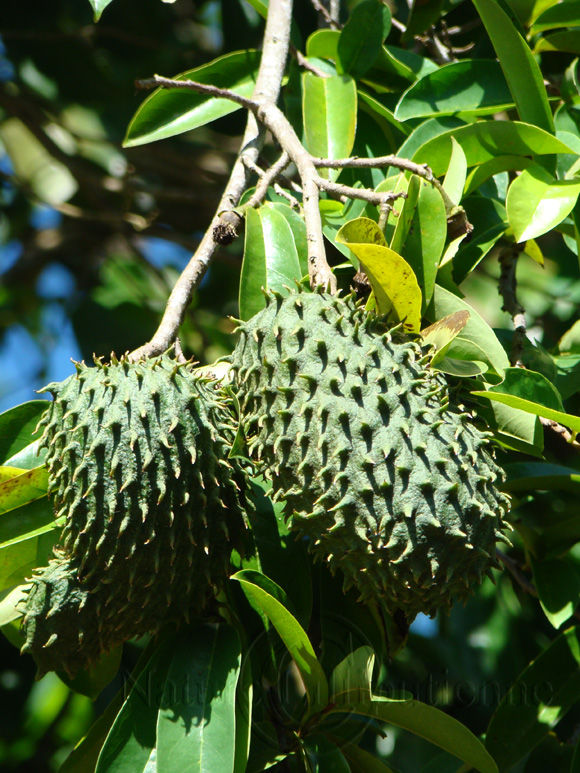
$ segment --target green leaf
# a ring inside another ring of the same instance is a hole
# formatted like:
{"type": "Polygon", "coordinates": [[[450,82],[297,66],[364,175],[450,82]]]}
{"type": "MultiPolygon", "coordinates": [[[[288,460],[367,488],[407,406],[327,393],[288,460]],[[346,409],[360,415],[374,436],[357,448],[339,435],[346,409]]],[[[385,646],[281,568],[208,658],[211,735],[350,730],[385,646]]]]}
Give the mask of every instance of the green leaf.
{"type": "Polygon", "coordinates": [[[98,22],[104,10],[113,0],[89,0],[94,12],[94,21],[98,22]]]}
{"type": "Polygon", "coordinates": [[[505,379],[500,384],[491,387],[486,391],[473,391],[472,395],[487,398],[534,415],[544,417],[563,424],[568,427],[575,433],[580,432],[580,417],[565,413],[559,393],[545,377],[538,373],[520,368],[506,368],[505,373],[505,379]]]}
{"type": "MultiPolygon", "coordinates": [[[[398,193],[406,190],[406,198],[402,199],[402,205],[399,210],[397,218],[394,217],[394,212],[390,213],[389,221],[385,230],[386,237],[391,227],[391,219],[395,219],[395,224],[389,246],[391,250],[401,254],[403,246],[408,236],[415,213],[421,187],[421,178],[413,174],[407,179],[405,175],[401,174],[393,189],[393,193],[398,193]]],[[[378,186],[378,190],[382,190],[387,187],[386,181],[378,186]]]]}
{"type": "Polygon", "coordinates": [[[468,311],[469,319],[462,332],[462,337],[474,343],[482,354],[486,363],[501,375],[505,368],[509,367],[509,361],[505,352],[494,332],[473,307],[447,290],[435,284],[433,297],[426,311],[426,317],[434,322],[458,311],[468,311]]]}
{"type": "Polygon", "coordinates": [[[341,750],[350,767],[351,773],[396,773],[393,769],[388,766],[381,760],[358,746],[351,744],[342,744],[341,750]]]}
{"type": "Polygon", "coordinates": [[[123,651],[123,645],[119,645],[113,649],[101,655],[97,661],[88,668],[78,673],[71,679],[65,672],[58,672],[59,677],[69,688],[75,692],[88,697],[92,700],[96,700],[105,687],[112,681],[118,672],[123,651]]]}
{"type": "Polygon", "coordinates": [[[487,115],[513,107],[514,101],[506,83],[500,65],[493,60],[471,59],[448,64],[424,76],[405,91],[401,97],[395,110],[395,117],[401,121],[415,118],[448,115],[455,115],[460,112],[468,112],[477,115],[487,115]]]}
{"type": "Polygon", "coordinates": [[[256,209],[252,208],[246,209],[246,225],[244,255],[240,280],[239,303],[241,319],[247,320],[266,306],[266,300],[261,288],[286,293],[304,276],[308,274],[306,232],[304,222],[301,217],[285,204],[267,202],[256,209]]]}
{"type": "Polygon", "coordinates": [[[499,156],[511,155],[530,156],[540,156],[550,154],[563,153],[574,154],[573,150],[555,137],[542,129],[525,123],[510,121],[490,121],[484,120],[444,132],[422,144],[413,154],[412,160],[418,163],[428,163],[436,177],[444,174],[448,167],[452,151],[451,136],[463,147],[468,168],[480,164],[499,156]]]}
{"type": "Polygon", "coordinates": [[[314,713],[324,707],[328,701],[328,684],[323,670],[317,658],[312,645],[305,631],[296,619],[281,602],[269,592],[271,580],[257,572],[249,572],[244,570],[233,575],[230,579],[240,582],[245,594],[252,603],[258,606],[269,619],[279,634],[295,663],[301,675],[308,699],[310,714],[314,713]]]}
{"type": "Polygon", "coordinates": [[[580,54],[580,28],[575,28],[577,29],[557,32],[545,36],[538,40],[534,48],[534,53],[550,52],[555,51],[576,54],[580,54]]]}
{"type": "Polygon", "coordinates": [[[321,733],[316,733],[307,736],[304,742],[304,749],[308,762],[308,769],[309,773],[350,773],[350,768],[346,760],[338,746],[321,733]]]}
{"type": "Polygon", "coordinates": [[[580,26],[580,0],[566,0],[566,2],[555,4],[545,10],[536,17],[530,30],[530,34],[534,35],[542,31],[562,27],[568,28],[575,26],[580,26]]]}
{"type": "Polygon", "coordinates": [[[492,176],[504,171],[521,170],[527,168],[533,161],[517,155],[504,155],[502,156],[497,156],[473,168],[471,172],[467,175],[465,187],[465,197],[475,191],[492,176]]]}
{"type": "Polygon", "coordinates": [[[333,670],[330,682],[330,703],[341,704],[344,696],[348,694],[351,701],[354,694],[358,692],[357,702],[364,702],[371,699],[372,685],[372,678],[375,659],[375,654],[371,646],[363,646],[348,654],[333,670]]]}
{"type": "Polygon", "coordinates": [[[119,691],[103,712],[91,726],[88,732],[74,748],[59,768],[59,773],[84,773],[95,770],[98,757],[101,749],[112,724],[123,702],[122,691],[119,691]]]}
{"type": "Polygon", "coordinates": [[[453,358],[445,355],[431,366],[436,370],[460,378],[468,378],[480,375],[486,372],[487,366],[484,362],[475,360],[469,361],[453,358]]]}
{"type": "Polygon", "coordinates": [[[162,705],[163,687],[171,661],[171,655],[180,638],[168,638],[158,646],[132,685],[131,690],[112,724],[98,758],[95,773],[145,773],[156,748],[156,729],[158,712],[162,705]]]}
{"type": "Polygon", "coordinates": [[[580,181],[570,180],[557,180],[538,164],[532,164],[513,180],[509,188],[506,200],[507,217],[517,242],[533,239],[551,230],[560,223],[573,209],[580,193],[580,181]]]}
{"type": "MultiPolygon", "coordinates": [[[[349,156],[353,146],[355,137],[357,108],[357,97],[355,81],[349,76],[339,75],[326,78],[321,78],[307,72],[302,75],[304,136],[304,142],[307,149],[313,156],[335,159],[349,156]]],[[[330,179],[336,179],[341,170],[320,169],[320,174],[330,179]]]]}
{"type": "Polygon", "coordinates": [[[533,574],[535,585],[543,611],[553,627],[557,629],[573,615],[580,599],[580,573],[577,561],[570,555],[560,557],[553,559],[536,560],[532,554],[529,559],[533,574]]]}
{"type": "Polygon", "coordinates": [[[541,71],[526,42],[515,27],[510,18],[494,0],[472,0],[485,26],[498,58],[521,120],[550,132],[554,132],[554,124],[541,71]]]}
{"type": "MultiPolygon", "coordinates": [[[[167,138],[197,128],[240,109],[240,106],[230,100],[212,97],[186,89],[160,89],[153,92],[140,106],[130,122],[124,142],[124,147],[132,147],[167,138]]],[[[242,96],[251,97],[255,84],[255,78],[260,58],[260,52],[252,50],[234,52],[217,58],[211,62],[175,76],[176,80],[194,80],[198,82],[228,89],[242,96]]]]}
{"type": "Polygon", "coordinates": [[[560,465],[543,462],[514,462],[503,466],[507,475],[507,481],[502,485],[502,489],[509,492],[515,492],[535,490],[548,490],[552,489],[573,491],[577,493],[580,482],[580,471],[560,465]]]}
{"type": "MultiPolygon", "coordinates": [[[[383,105],[375,96],[370,94],[359,87],[357,91],[359,102],[359,108],[364,111],[370,114],[375,120],[379,119],[383,119],[389,126],[394,128],[400,138],[399,142],[410,133],[409,128],[395,119],[393,112],[383,105]]],[[[394,146],[393,150],[397,149],[394,146]]]]}
{"type": "Polygon", "coordinates": [[[405,329],[411,332],[419,332],[422,296],[416,277],[410,265],[399,254],[379,242],[385,238],[375,222],[367,218],[359,218],[344,225],[335,237],[339,243],[346,244],[364,268],[373,289],[379,313],[384,314],[392,313],[396,321],[403,322],[405,329]]]}
{"type": "Polygon", "coordinates": [[[576,353],[580,354],[580,319],[575,321],[573,325],[563,334],[558,344],[559,351],[563,353],[576,353]]]}
{"type": "Polygon", "coordinates": [[[434,347],[436,353],[433,358],[432,362],[434,362],[446,353],[451,343],[465,327],[469,319],[470,315],[468,311],[464,309],[453,313],[439,320],[421,331],[421,335],[424,345],[434,347]]]}
{"type": "Polygon", "coordinates": [[[0,515],[42,497],[46,496],[48,484],[48,470],[43,465],[30,470],[25,470],[9,467],[0,467],[0,515]],[[17,473],[6,477],[1,473],[7,470],[15,471],[17,473]]]}
{"type": "Polygon", "coordinates": [[[225,624],[215,625],[201,625],[181,635],[173,648],[157,721],[157,745],[156,770],[161,773],[179,770],[188,770],[206,773],[234,773],[235,697],[241,662],[241,646],[236,630],[225,624]]]}
{"type": "Polygon", "coordinates": [[[426,3],[425,0],[413,0],[410,11],[404,35],[404,39],[409,39],[414,35],[422,33],[429,29],[440,17],[443,4],[443,0],[430,0],[426,3]]]}
{"type": "Polygon", "coordinates": [[[491,719],[486,736],[486,746],[502,770],[508,770],[540,743],[550,730],[578,700],[580,692],[580,630],[577,626],[566,631],[559,636],[521,673],[502,700],[491,719]]]}
{"type": "Polygon", "coordinates": [[[4,463],[32,442],[38,421],[50,403],[45,400],[34,400],[14,407],[0,414],[0,462],[4,463]]]}
{"type": "Polygon", "coordinates": [[[423,306],[429,303],[433,293],[436,275],[447,237],[447,221],[445,205],[440,192],[431,184],[422,179],[419,185],[419,195],[409,232],[402,249],[401,253],[414,272],[423,295],[423,306]]]}
{"type": "Polygon", "coordinates": [[[34,568],[45,565],[52,554],[52,549],[58,539],[63,524],[54,520],[54,515],[47,499],[43,498],[26,504],[0,516],[0,591],[22,583],[34,568]]]}
{"type": "Polygon", "coordinates": [[[507,217],[503,204],[495,199],[479,196],[468,197],[463,203],[469,220],[474,228],[470,241],[462,243],[452,261],[452,276],[457,285],[461,283],[489,252],[495,244],[508,228],[507,217]]]}
{"type": "Polygon", "coordinates": [[[455,205],[459,204],[462,198],[467,174],[467,165],[465,155],[461,147],[453,137],[452,140],[452,152],[448,169],[445,175],[443,184],[443,188],[451,200],[455,205]]]}
{"type": "Polygon", "coordinates": [[[413,699],[407,700],[398,700],[376,697],[369,701],[359,702],[357,690],[350,701],[348,694],[344,696],[344,703],[337,707],[331,709],[331,714],[348,712],[371,717],[382,722],[389,723],[406,730],[436,745],[475,768],[482,773],[497,773],[497,766],[483,745],[471,731],[456,720],[436,708],[413,699]]]}
{"type": "Polygon", "coordinates": [[[348,20],[340,34],[337,51],[342,71],[351,75],[355,78],[360,78],[373,64],[381,50],[382,43],[389,33],[391,24],[391,15],[388,7],[377,0],[362,0],[352,10],[348,20]]]}

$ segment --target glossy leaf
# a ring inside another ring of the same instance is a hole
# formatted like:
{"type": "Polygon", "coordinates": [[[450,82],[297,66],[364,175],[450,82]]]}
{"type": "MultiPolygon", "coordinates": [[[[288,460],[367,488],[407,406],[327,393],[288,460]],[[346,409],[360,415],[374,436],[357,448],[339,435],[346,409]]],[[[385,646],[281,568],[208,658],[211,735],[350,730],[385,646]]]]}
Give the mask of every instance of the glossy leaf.
{"type": "Polygon", "coordinates": [[[486,736],[486,746],[502,770],[507,770],[533,749],[568,710],[577,703],[580,692],[580,630],[576,627],[562,633],[523,671],[506,694],[491,719],[486,736]]]}
{"type": "Polygon", "coordinates": [[[22,583],[34,568],[45,565],[52,553],[52,549],[58,539],[63,524],[54,520],[54,515],[47,499],[43,498],[26,504],[0,516],[0,591],[22,583]]]}
{"type": "Polygon", "coordinates": [[[504,171],[521,170],[527,168],[533,161],[517,155],[499,155],[473,168],[467,176],[465,186],[465,194],[466,196],[475,191],[485,182],[491,177],[504,171]]]}
{"type": "Polygon", "coordinates": [[[34,432],[39,420],[49,403],[45,400],[34,400],[14,407],[0,414],[0,462],[4,463],[31,443],[34,438],[34,432]]]}
{"type": "Polygon", "coordinates": [[[311,643],[305,631],[296,619],[283,604],[263,587],[269,588],[266,577],[257,572],[240,571],[233,575],[231,579],[240,582],[245,594],[252,603],[257,605],[268,618],[277,631],[297,666],[303,680],[308,699],[310,714],[325,706],[328,701],[328,686],[325,674],[317,658],[311,643]]]}
{"type": "Polygon", "coordinates": [[[75,692],[88,697],[92,700],[96,700],[106,686],[110,684],[118,672],[123,651],[123,644],[115,647],[111,650],[101,655],[98,660],[88,668],[79,672],[72,678],[63,672],[58,672],[59,677],[69,688],[75,692]]]}
{"type": "Polygon", "coordinates": [[[508,228],[507,217],[503,204],[495,199],[479,196],[472,196],[463,202],[469,220],[474,228],[469,241],[462,243],[452,261],[452,276],[457,285],[461,283],[489,252],[508,228]]]}
{"type": "Polygon", "coordinates": [[[304,751],[308,761],[308,768],[309,773],[350,773],[350,768],[339,747],[320,732],[307,736],[304,742],[304,751]]]}
{"type": "MultiPolygon", "coordinates": [[[[352,78],[344,75],[322,78],[307,72],[302,75],[304,142],[309,152],[315,156],[334,159],[348,157],[354,144],[356,126],[357,104],[356,84],[352,78]]],[[[319,173],[329,179],[336,179],[340,170],[320,169],[319,173]]]]}
{"type": "Polygon", "coordinates": [[[95,770],[99,754],[108,733],[123,702],[122,691],[119,691],[102,713],[91,726],[87,733],[70,753],[59,768],[59,773],[84,773],[95,770]]]}
{"type": "Polygon", "coordinates": [[[526,42],[515,27],[511,19],[495,0],[472,0],[482,20],[495,50],[521,120],[550,132],[554,132],[554,124],[541,71],[526,42]]]}
{"type": "Polygon", "coordinates": [[[539,165],[533,164],[526,169],[511,183],[506,200],[507,216],[517,241],[521,242],[535,238],[553,229],[572,211],[580,194],[580,180],[557,180],[539,165]]]}
{"type": "Polygon", "coordinates": [[[434,347],[435,353],[432,362],[445,354],[451,343],[465,327],[469,319],[470,315],[467,310],[460,310],[441,319],[421,331],[421,335],[424,345],[434,347]]]}
{"type": "Polygon", "coordinates": [[[394,770],[387,765],[382,760],[366,751],[360,747],[353,744],[342,744],[341,750],[350,767],[351,773],[395,773],[394,770]]]}
{"type": "Polygon", "coordinates": [[[391,15],[388,7],[377,0],[362,0],[352,10],[346,24],[342,30],[338,42],[337,51],[342,71],[351,75],[355,78],[360,78],[373,64],[381,50],[382,43],[389,33],[391,24],[391,15]]]}
{"type": "Polygon", "coordinates": [[[397,133],[402,139],[410,133],[409,128],[394,117],[394,113],[382,104],[377,97],[358,87],[357,91],[359,103],[359,108],[370,114],[375,120],[382,119],[387,122],[389,126],[395,129],[397,133]]]}
{"type": "Polygon", "coordinates": [[[468,378],[480,375],[487,371],[487,365],[482,361],[474,360],[470,361],[453,358],[447,355],[440,358],[432,365],[433,369],[460,378],[468,378]]]}
{"type": "Polygon", "coordinates": [[[171,661],[171,655],[177,642],[176,639],[170,638],[159,645],[132,685],[131,690],[116,717],[108,733],[98,758],[95,773],[140,773],[145,772],[156,747],[156,729],[158,712],[162,705],[163,687],[171,661]]]}
{"type": "Polygon", "coordinates": [[[241,319],[247,320],[266,306],[263,290],[274,290],[285,293],[308,272],[307,257],[306,232],[304,222],[301,217],[285,204],[267,202],[257,208],[248,208],[246,214],[245,247],[240,282],[239,306],[241,319]]]}
{"type": "Polygon", "coordinates": [[[461,147],[453,137],[452,140],[452,152],[448,168],[443,183],[443,188],[453,203],[458,205],[462,199],[467,173],[467,165],[465,155],[461,147]]]}
{"type": "Polygon", "coordinates": [[[156,767],[157,773],[169,773],[176,770],[189,770],[201,773],[234,773],[235,697],[241,662],[241,645],[236,631],[227,624],[197,626],[180,636],[173,647],[157,720],[157,744],[156,767]]]}
{"type": "Polygon", "coordinates": [[[334,669],[331,676],[330,685],[331,692],[330,697],[330,703],[340,704],[346,694],[352,700],[354,694],[358,693],[358,702],[364,702],[371,699],[372,685],[372,678],[375,659],[375,654],[371,646],[363,646],[348,654],[334,669]]]}
{"type": "MultiPolygon", "coordinates": [[[[156,89],[140,106],[130,122],[124,142],[124,147],[132,147],[167,138],[197,128],[240,109],[240,106],[230,100],[206,96],[186,89],[156,89]]],[[[193,80],[202,83],[229,89],[242,96],[251,97],[255,84],[255,77],[261,53],[252,50],[235,52],[219,57],[211,62],[175,76],[176,80],[193,80]]]]}
{"type": "MultiPolygon", "coordinates": [[[[389,246],[392,250],[401,254],[402,249],[404,244],[407,239],[414,217],[418,201],[421,188],[421,179],[416,175],[412,174],[408,180],[404,174],[401,174],[393,189],[393,193],[398,193],[406,190],[406,198],[399,200],[398,216],[394,217],[396,209],[390,214],[388,224],[385,230],[385,235],[389,233],[391,220],[395,219],[395,224],[389,246]]],[[[377,190],[385,190],[385,183],[378,186],[377,190]]]]}
{"type": "Polygon", "coordinates": [[[507,480],[501,487],[508,492],[515,492],[535,490],[547,490],[552,489],[578,492],[580,488],[580,471],[560,465],[543,462],[513,462],[503,466],[507,475],[507,480]]]}
{"type": "Polygon", "coordinates": [[[534,53],[550,52],[554,51],[559,52],[565,52],[575,54],[580,54],[580,28],[576,29],[556,32],[545,36],[538,40],[534,48],[534,53]]]}
{"type": "Polygon", "coordinates": [[[537,16],[534,21],[530,30],[531,35],[543,31],[562,27],[567,28],[575,26],[580,26],[580,0],[567,0],[565,2],[553,4],[537,16]]]}
{"type": "Polygon", "coordinates": [[[422,144],[413,154],[412,160],[429,165],[436,177],[444,174],[449,165],[452,149],[451,136],[461,145],[465,154],[467,166],[472,167],[483,163],[498,156],[512,155],[529,156],[541,156],[549,154],[564,153],[573,154],[573,150],[555,137],[542,129],[529,124],[512,121],[481,121],[444,132],[422,144]]]}
{"type": "Polygon", "coordinates": [[[415,274],[409,264],[398,254],[383,244],[377,243],[384,236],[374,221],[367,218],[358,218],[342,227],[336,237],[337,241],[347,245],[364,268],[372,287],[380,314],[392,314],[396,321],[403,322],[405,329],[411,332],[419,332],[422,296],[415,274]],[[374,241],[364,241],[370,238],[374,241]]]}
{"type": "Polygon", "coordinates": [[[483,354],[485,362],[498,373],[502,374],[505,368],[509,367],[509,361],[503,348],[492,330],[475,309],[452,293],[436,284],[433,297],[426,312],[426,317],[434,322],[458,311],[465,311],[469,312],[469,318],[462,332],[461,336],[474,343],[483,354]]]}
{"type": "Polygon", "coordinates": [[[94,21],[98,22],[104,10],[113,0],[89,0],[94,12],[94,21]]]}
{"type": "Polygon", "coordinates": [[[569,555],[553,559],[536,560],[531,554],[529,558],[533,574],[534,582],[543,611],[553,627],[557,629],[572,616],[580,600],[580,569],[576,560],[569,555]]]}
{"type": "Polygon", "coordinates": [[[528,370],[517,368],[506,368],[504,381],[486,391],[473,391],[473,395],[490,399],[532,414],[554,420],[565,425],[575,432],[580,432],[580,417],[565,413],[562,406],[560,395],[550,382],[543,375],[528,370]]]}
{"type": "Polygon", "coordinates": [[[42,465],[31,470],[21,470],[17,468],[5,467],[0,467],[0,515],[46,495],[48,483],[48,470],[42,465]],[[6,477],[2,474],[6,469],[17,472],[6,477]]]}
{"type": "Polygon", "coordinates": [[[500,65],[493,60],[471,59],[448,64],[423,77],[407,89],[400,99],[395,110],[395,117],[402,121],[414,118],[449,115],[454,115],[460,112],[468,112],[477,115],[486,115],[513,107],[514,101],[506,83],[500,65]]]}
{"type": "Polygon", "coordinates": [[[354,692],[351,701],[347,693],[342,704],[332,709],[330,713],[341,713],[346,711],[370,717],[382,722],[389,723],[406,730],[436,745],[467,763],[482,773],[497,773],[497,765],[478,738],[466,727],[440,710],[416,700],[398,700],[375,697],[371,701],[357,702],[358,691],[354,692]]]}
{"type": "Polygon", "coordinates": [[[443,4],[443,0],[429,0],[429,2],[424,2],[424,0],[411,0],[409,18],[406,26],[405,37],[409,38],[413,35],[422,33],[429,29],[439,18],[443,4]]]}
{"type": "Polygon", "coordinates": [[[419,193],[417,203],[408,235],[400,252],[413,270],[416,276],[423,295],[423,305],[428,304],[433,293],[436,275],[447,237],[447,221],[445,205],[440,192],[432,185],[422,179],[419,184],[419,193]]]}

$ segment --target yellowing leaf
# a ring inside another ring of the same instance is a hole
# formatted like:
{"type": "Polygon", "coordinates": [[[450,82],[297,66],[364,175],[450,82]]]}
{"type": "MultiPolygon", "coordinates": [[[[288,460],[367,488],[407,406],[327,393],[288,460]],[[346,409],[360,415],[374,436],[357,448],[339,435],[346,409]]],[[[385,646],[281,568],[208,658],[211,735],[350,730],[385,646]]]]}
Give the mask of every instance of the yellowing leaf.
{"type": "Polygon", "coordinates": [[[374,221],[366,218],[360,218],[347,224],[341,228],[336,237],[337,241],[348,246],[359,262],[369,278],[376,300],[377,309],[380,314],[391,314],[397,322],[402,322],[405,329],[410,332],[419,332],[420,328],[422,295],[415,275],[410,265],[397,253],[382,243],[384,236],[374,221]],[[368,241],[362,241],[366,234],[368,241]]]}
{"type": "Polygon", "coordinates": [[[458,334],[463,330],[469,320],[470,314],[468,310],[461,310],[448,315],[440,320],[421,331],[421,335],[425,344],[433,346],[436,350],[438,354],[443,355],[444,351],[458,334]]]}

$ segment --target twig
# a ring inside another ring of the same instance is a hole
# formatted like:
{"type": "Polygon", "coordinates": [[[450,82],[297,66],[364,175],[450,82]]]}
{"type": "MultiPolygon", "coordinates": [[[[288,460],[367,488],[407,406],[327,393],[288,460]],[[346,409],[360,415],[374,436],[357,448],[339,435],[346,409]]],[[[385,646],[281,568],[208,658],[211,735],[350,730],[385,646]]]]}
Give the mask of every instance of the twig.
{"type": "Polygon", "coordinates": [[[375,205],[380,206],[390,201],[393,201],[399,198],[406,198],[407,194],[404,192],[395,193],[389,192],[378,192],[363,188],[356,188],[328,180],[317,175],[316,182],[321,189],[339,196],[363,200],[375,205]]]}
{"type": "Polygon", "coordinates": [[[329,73],[325,72],[320,68],[308,61],[307,57],[300,51],[291,45],[290,50],[292,54],[295,58],[299,66],[306,70],[311,72],[317,76],[317,77],[326,78],[330,77],[329,73]]]}
{"type": "Polygon", "coordinates": [[[519,255],[525,247],[525,243],[505,247],[500,252],[499,259],[501,270],[499,281],[499,293],[503,300],[502,309],[510,314],[514,329],[510,358],[511,365],[517,367],[523,367],[522,358],[524,345],[527,339],[527,327],[524,309],[518,301],[517,294],[516,265],[519,255]]]}
{"type": "Polygon", "coordinates": [[[259,205],[265,198],[268,189],[290,162],[290,157],[284,150],[279,158],[269,169],[264,172],[260,171],[260,179],[253,194],[246,203],[246,207],[254,207],[259,205]]]}
{"type": "Polygon", "coordinates": [[[340,25],[338,22],[324,5],[318,0],[310,0],[314,8],[322,17],[328,26],[334,29],[339,29],[340,25]]]}
{"type": "MultiPolygon", "coordinates": [[[[517,561],[508,556],[500,550],[496,548],[496,556],[501,563],[505,566],[519,586],[528,594],[536,598],[540,597],[534,583],[529,580],[523,573],[517,561]]],[[[570,616],[580,621],[580,611],[576,611],[570,616]]]]}
{"type": "Polygon", "coordinates": [[[500,562],[505,566],[521,588],[527,593],[537,598],[538,594],[534,584],[522,573],[518,564],[515,560],[508,556],[499,549],[496,548],[496,555],[500,562]]]}
{"type": "Polygon", "coordinates": [[[539,417],[542,425],[561,436],[564,441],[575,449],[580,449],[580,442],[576,439],[577,433],[572,433],[569,429],[555,421],[543,417],[539,417]]]}
{"type": "MultiPolygon", "coordinates": [[[[444,189],[441,183],[434,176],[432,171],[427,164],[418,164],[407,159],[392,155],[388,155],[374,158],[359,157],[336,159],[312,158],[316,167],[340,169],[345,168],[379,168],[392,166],[403,171],[408,171],[424,179],[435,187],[441,194],[448,217],[457,208],[444,189]]],[[[473,229],[467,228],[468,232],[473,229]]]]}
{"type": "MultiPolygon", "coordinates": [[[[169,297],[163,317],[155,334],[149,342],[132,353],[131,357],[136,359],[147,356],[154,356],[165,351],[175,339],[193,291],[201,280],[210,263],[218,244],[214,237],[214,230],[223,225],[223,213],[235,207],[247,185],[249,174],[243,158],[257,160],[263,140],[264,134],[253,113],[249,113],[240,151],[232,170],[230,177],[211,223],[196,251],[177,281],[169,297]]],[[[292,0],[271,0],[264,35],[263,49],[253,97],[276,101],[279,95],[288,52],[292,10],[292,0]]]]}
{"type": "Polygon", "coordinates": [[[277,183],[274,183],[273,188],[276,193],[284,198],[286,198],[290,205],[294,209],[300,209],[300,202],[292,194],[277,183]]]}
{"type": "Polygon", "coordinates": [[[135,81],[135,87],[142,90],[148,90],[159,87],[169,89],[175,89],[180,88],[194,91],[211,96],[228,99],[239,104],[247,109],[255,112],[257,105],[256,100],[244,97],[231,90],[218,87],[212,85],[186,79],[174,79],[155,74],[151,78],[143,79],[139,79],[135,81]]]}

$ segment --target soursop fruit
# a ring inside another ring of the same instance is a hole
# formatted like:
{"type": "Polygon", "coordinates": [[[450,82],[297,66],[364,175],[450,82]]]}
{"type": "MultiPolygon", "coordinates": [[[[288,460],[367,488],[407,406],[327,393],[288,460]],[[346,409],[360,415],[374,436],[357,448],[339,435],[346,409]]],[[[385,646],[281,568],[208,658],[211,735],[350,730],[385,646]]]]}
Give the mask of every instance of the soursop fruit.
{"type": "Polygon", "coordinates": [[[268,296],[268,306],[241,326],[231,364],[249,456],[271,479],[275,498],[283,498],[293,530],[309,537],[314,556],[327,561],[332,571],[341,570],[347,587],[356,586],[363,601],[377,600],[391,613],[401,609],[410,620],[419,612],[431,614],[469,596],[495,562],[495,541],[501,539],[508,499],[498,489],[504,474],[495,462],[488,433],[479,430],[466,410],[450,404],[445,378],[428,368],[429,358],[414,341],[389,329],[384,320],[364,311],[351,296],[342,298],[323,293],[296,293],[268,296]]]}
{"type": "MultiPolygon", "coordinates": [[[[237,429],[226,394],[216,382],[197,374],[192,364],[181,364],[167,355],[134,363],[125,358],[89,367],[78,363],[76,373],[65,381],[46,386],[54,398],[39,425],[44,428],[40,446],[46,448],[50,495],[58,518],[65,520],[60,542],[61,563],[33,580],[24,622],[28,648],[34,655],[41,647],[52,648],[72,665],[75,655],[67,655],[74,633],[59,640],[57,632],[35,622],[44,608],[37,600],[54,596],[59,620],[67,618],[75,625],[74,611],[83,593],[101,618],[99,652],[129,638],[157,630],[166,620],[180,620],[204,610],[228,575],[231,548],[242,551],[246,532],[244,472],[236,461],[227,458],[237,429]]],[[[93,650],[86,650],[88,660],[92,659],[93,650]]]]}

